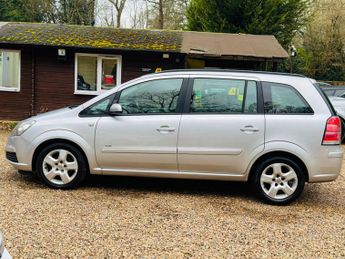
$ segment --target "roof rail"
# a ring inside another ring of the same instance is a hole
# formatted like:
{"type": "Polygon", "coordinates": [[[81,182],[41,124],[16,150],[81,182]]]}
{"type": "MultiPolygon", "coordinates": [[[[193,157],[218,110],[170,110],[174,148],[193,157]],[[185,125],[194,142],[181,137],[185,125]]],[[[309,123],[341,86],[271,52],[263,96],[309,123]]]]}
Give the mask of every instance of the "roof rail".
{"type": "Polygon", "coordinates": [[[274,72],[264,71],[244,70],[226,69],[222,69],[214,68],[216,69],[210,68],[206,68],[208,69],[178,69],[166,70],[158,73],[163,73],[182,72],[223,72],[242,73],[247,73],[262,74],[275,75],[288,76],[292,76],[306,78],[306,76],[299,74],[291,73],[274,72]]]}

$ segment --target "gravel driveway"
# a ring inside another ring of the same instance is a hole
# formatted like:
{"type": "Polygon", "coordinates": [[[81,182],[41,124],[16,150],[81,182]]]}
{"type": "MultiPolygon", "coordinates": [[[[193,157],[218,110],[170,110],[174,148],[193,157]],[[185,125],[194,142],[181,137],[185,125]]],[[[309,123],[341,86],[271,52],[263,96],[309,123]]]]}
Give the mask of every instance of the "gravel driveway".
{"type": "Polygon", "coordinates": [[[120,257],[149,258],[205,258],[242,257],[255,258],[270,257],[341,258],[345,257],[345,170],[336,182],[306,186],[303,196],[294,204],[284,207],[275,207],[260,203],[251,193],[246,184],[220,182],[150,179],[115,177],[92,177],[80,189],[69,191],[50,190],[31,176],[20,176],[3,158],[3,149],[7,134],[0,131],[0,227],[3,231],[7,240],[6,247],[15,258],[47,257],[51,258],[78,257],[116,258],[120,257]]]}

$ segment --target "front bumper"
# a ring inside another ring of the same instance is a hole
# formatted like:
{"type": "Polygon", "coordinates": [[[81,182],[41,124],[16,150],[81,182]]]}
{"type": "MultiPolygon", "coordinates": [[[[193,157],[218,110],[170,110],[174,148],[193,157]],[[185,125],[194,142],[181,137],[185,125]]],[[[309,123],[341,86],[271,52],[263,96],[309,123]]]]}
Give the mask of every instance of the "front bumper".
{"type": "Polygon", "coordinates": [[[10,136],[5,147],[6,156],[6,160],[13,166],[18,170],[27,171],[32,171],[32,167],[31,162],[32,164],[33,150],[34,150],[32,144],[30,143],[25,139],[19,136],[10,136]],[[16,159],[13,159],[14,155],[16,159]]]}

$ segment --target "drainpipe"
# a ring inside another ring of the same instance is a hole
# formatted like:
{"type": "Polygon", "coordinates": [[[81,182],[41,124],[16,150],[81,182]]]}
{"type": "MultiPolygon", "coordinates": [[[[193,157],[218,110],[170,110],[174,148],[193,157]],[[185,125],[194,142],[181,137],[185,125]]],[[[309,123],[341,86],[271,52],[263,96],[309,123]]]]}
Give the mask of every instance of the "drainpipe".
{"type": "Polygon", "coordinates": [[[35,52],[35,48],[33,45],[32,50],[32,57],[31,74],[31,116],[34,116],[36,112],[35,103],[35,72],[36,74],[35,68],[36,62],[35,52]]]}

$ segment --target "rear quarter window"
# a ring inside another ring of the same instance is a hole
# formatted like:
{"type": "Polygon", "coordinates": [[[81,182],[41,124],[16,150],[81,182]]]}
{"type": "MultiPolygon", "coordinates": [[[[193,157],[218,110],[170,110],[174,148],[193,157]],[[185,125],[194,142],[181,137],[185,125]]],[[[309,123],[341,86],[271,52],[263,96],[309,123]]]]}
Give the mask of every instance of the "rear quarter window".
{"type": "Polygon", "coordinates": [[[262,85],[264,101],[264,110],[266,114],[313,114],[313,110],[310,106],[298,91],[290,85],[282,84],[267,82],[263,82],[262,85]]]}

